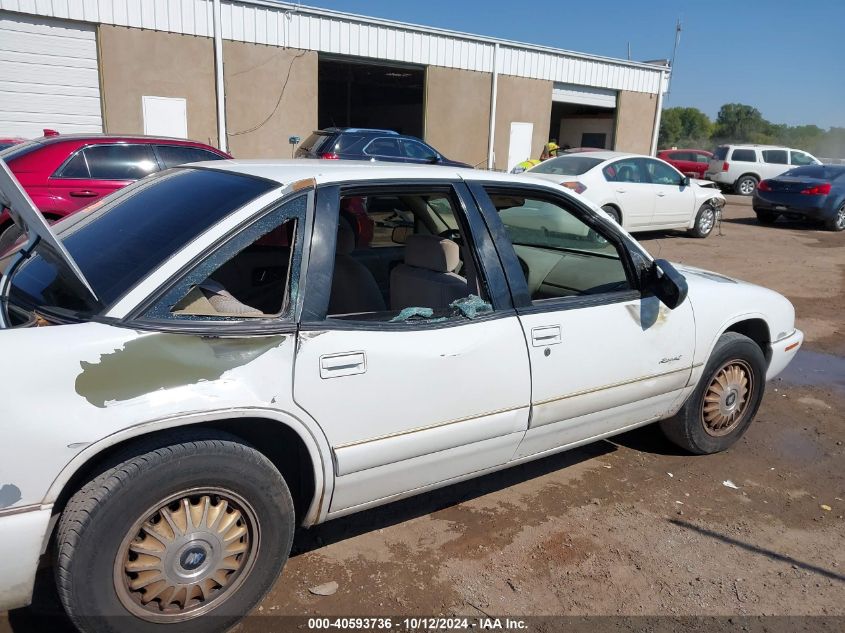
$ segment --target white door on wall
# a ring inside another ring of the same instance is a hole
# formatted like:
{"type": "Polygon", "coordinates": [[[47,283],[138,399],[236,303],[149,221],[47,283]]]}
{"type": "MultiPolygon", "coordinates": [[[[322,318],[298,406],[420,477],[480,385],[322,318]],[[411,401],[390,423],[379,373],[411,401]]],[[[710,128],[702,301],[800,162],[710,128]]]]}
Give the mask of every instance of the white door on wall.
{"type": "Polygon", "coordinates": [[[144,133],[148,135],[172,137],[177,138],[187,138],[187,118],[186,99],[154,96],[142,96],[142,105],[144,128],[144,133]]]}
{"type": "Polygon", "coordinates": [[[527,122],[511,122],[508,154],[507,171],[510,172],[514,166],[521,162],[532,158],[531,154],[533,130],[533,123],[527,122]]]}
{"type": "Polygon", "coordinates": [[[102,120],[95,26],[0,11],[0,136],[41,137],[45,128],[55,129],[62,133],[81,133],[102,132],[102,120]]]}

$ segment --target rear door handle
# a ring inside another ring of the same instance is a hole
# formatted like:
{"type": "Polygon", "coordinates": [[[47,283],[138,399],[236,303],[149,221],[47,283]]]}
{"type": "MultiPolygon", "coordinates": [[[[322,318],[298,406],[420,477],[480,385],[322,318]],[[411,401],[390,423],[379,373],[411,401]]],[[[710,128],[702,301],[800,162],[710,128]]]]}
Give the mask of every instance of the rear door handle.
{"type": "Polygon", "coordinates": [[[96,192],[88,190],[82,190],[80,191],[71,191],[70,194],[73,197],[81,197],[85,198],[90,197],[95,197],[98,195],[96,192]]]}
{"type": "Polygon", "coordinates": [[[320,357],[320,376],[324,379],[340,377],[365,373],[366,371],[366,356],[364,352],[349,352],[343,353],[324,355],[320,357]]]}
{"type": "Polygon", "coordinates": [[[626,189],[616,189],[616,192],[619,193],[625,193],[626,191],[626,189]]]}
{"type": "Polygon", "coordinates": [[[658,192],[656,195],[659,197],[664,197],[666,194],[663,192],[658,192]]]}
{"type": "Polygon", "coordinates": [[[561,329],[559,325],[553,326],[538,326],[531,329],[532,346],[536,347],[540,347],[557,344],[561,344],[561,329]]]}

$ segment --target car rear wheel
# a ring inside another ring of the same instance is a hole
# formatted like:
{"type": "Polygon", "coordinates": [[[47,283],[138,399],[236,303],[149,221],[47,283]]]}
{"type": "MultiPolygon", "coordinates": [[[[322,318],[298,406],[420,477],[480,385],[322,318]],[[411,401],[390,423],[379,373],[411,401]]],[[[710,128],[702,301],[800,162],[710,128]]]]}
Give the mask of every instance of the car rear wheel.
{"type": "Polygon", "coordinates": [[[756,217],[759,223],[765,225],[771,225],[775,223],[779,217],[779,214],[769,211],[759,211],[755,210],[756,217]]]}
{"type": "Polygon", "coordinates": [[[718,219],[718,210],[711,204],[707,201],[701,207],[696,216],[693,228],[690,230],[690,234],[698,238],[707,238],[713,230],[718,219]]]}
{"type": "Polygon", "coordinates": [[[606,205],[602,207],[602,210],[606,212],[615,222],[621,226],[621,215],[619,211],[614,207],[610,205],[606,205]]]}
{"type": "Polygon", "coordinates": [[[749,196],[753,194],[758,184],[758,179],[751,175],[744,175],[737,180],[734,187],[736,193],[745,196],[749,196]]]}
{"type": "Polygon", "coordinates": [[[660,423],[662,430],[670,441],[694,454],[710,454],[726,450],[744,434],[756,414],[764,393],[766,369],[765,358],[759,346],[746,336],[728,331],[719,338],[696,389],[676,415],[660,423]]]}
{"type": "Polygon", "coordinates": [[[828,230],[835,231],[841,231],[845,230],[845,203],[843,203],[834,215],[826,221],[825,226],[828,230]]]}
{"type": "Polygon", "coordinates": [[[180,632],[224,631],[249,612],[271,587],[289,555],[294,529],[294,507],[288,488],[278,470],[262,454],[225,434],[204,434],[144,446],[89,482],[71,498],[60,518],[56,544],[55,575],[59,596],[72,621],[81,631],[149,633],[177,628],[180,632]]]}

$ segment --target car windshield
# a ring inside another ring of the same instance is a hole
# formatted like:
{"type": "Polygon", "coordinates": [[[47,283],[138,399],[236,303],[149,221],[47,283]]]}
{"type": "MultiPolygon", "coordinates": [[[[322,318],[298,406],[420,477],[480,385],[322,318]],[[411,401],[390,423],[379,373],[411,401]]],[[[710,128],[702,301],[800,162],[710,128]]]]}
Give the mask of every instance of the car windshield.
{"type": "Polygon", "coordinates": [[[585,156],[569,155],[550,159],[543,162],[528,171],[535,173],[563,175],[581,175],[604,161],[601,159],[585,156]]]}
{"type": "Polygon", "coordinates": [[[162,172],[121,190],[100,203],[53,226],[58,237],[79,267],[102,305],[92,305],[60,259],[40,244],[36,248],[36,254],[24,263],[13,276],[10,299],[22,307],[56,308],[85,313],[97,312],[112,304],[153,270],[215,223],[277,185],[267,180],[217,170],[182,168],[162,172]]]}
{"type": "Polygon", "coordinates": [[[812,179],[832,180],[845,177],[845,167],[836,167],[824,165],[811,165],[809,166],[804,166],[791,169],[784,173],[781,177],[814,178],[812,179]]]}

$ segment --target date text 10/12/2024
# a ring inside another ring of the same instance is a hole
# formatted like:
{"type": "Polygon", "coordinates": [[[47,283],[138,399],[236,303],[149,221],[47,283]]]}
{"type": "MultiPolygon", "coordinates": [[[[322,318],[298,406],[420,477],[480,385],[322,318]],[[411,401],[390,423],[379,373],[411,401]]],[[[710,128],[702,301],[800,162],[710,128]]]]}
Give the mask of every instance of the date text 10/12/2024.
{"type": "Polygon", "coordinates": [[[528,626],[525,620],[516,618],[507,618],[485,617],[476,618],[460,617],[404,617],[400,618],[378,617],[352,617],[346,618],[308,618],[308,630],[329,630],[334,629],[357,630],[398,630],[402,631],[421,630],[441,630],[445,631],[460,630],[526,630],[528,626]]]}

